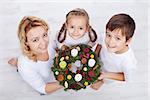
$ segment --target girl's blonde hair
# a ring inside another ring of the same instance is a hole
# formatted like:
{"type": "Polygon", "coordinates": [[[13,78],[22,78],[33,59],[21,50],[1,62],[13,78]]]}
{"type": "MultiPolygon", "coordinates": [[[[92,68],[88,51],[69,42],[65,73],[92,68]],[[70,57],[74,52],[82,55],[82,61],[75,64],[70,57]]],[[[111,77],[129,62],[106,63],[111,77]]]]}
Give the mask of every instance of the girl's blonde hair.
{"type": "Polygon", "coordinates": [[[20,22],[18,29],[18,37],[20,41],[21,49],[24,55],[25,55],[30,59],[34,61],[37,61],[36,55],[35,55],[27,44],[27,34],[29,31],[30,30],[35,27],[42,26],[44,28],[46,29],[44,30],[48,31],[49,28],[47,23],[43,20],[37,17],[33,16],[27,16],[23,17],[23,18],[20,22]]]}
{"type": "Polygon", "coordinates": [[[67,31],[65,23],[67,23],[70,18],[72,18],[72,16],[82,16],[86,18],[87,22],[88,34],[91,42],[95,42],[97,38],[97,35],[95,31],[89,24],[89,17],[88,13],[83,9],[77,8],[75,9],[70,11],[66,16],[66,21],[62,26],[58,34],[57,40],[61,43],[66,39],[66,31],[67,31]]]}

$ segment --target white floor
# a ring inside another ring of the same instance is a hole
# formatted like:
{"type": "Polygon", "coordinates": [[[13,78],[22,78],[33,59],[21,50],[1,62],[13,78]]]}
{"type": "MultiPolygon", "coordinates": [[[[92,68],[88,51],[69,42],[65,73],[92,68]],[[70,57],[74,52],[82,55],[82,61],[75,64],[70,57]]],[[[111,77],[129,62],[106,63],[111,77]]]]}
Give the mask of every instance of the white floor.
{"type": "MultiPolygon", "coordinates": [[[[144,61],[147,59],[143,59],[146,55],[144,54],[143,56],[143,52],[145,51],[140,51],[136,53],[138,54],[139,66],[133,83],[127,83],[119,82],[107,83],[102,86],[99,91],[95,91],[88,87],[87,89],[78,91],[79,92],[72,91],[68,91],[66,92],[62,90],[57,91],[51,94],[42,96],[40,95],[32,89],[25,83],[24,82],[20,76],[16,71],[16,69],[7,64],[8,57],[1,59],[2,63],[0,65],[1,68],[0,73],[0,100],[51,100],[49,99],[58,100],[92,100],[98,98],[96,99],[109,100],[111,99],[116,100],[148,100],[147,96],[148,94],[148,85],[147,74],[148,74],[146,62],[144,61]]],[[[15,50],[14,53],[16,52],[15,50]]]]}
{"type": "Polygon", "coordinates": [[[148,84],[150,81],[148,81],[148,72],[150,72],[150,69],[148,69],[148,62],[150,55],[150,49],[148,46],[148,11],[148,7],[147,3],[135,2],[132,0],[130,0],[134,2],[118,3],[106,3],[100,4],[102,3],[91,2],[91,4],[87,3],[67,3],[43,3],[43,6],[38,6],[42,4],[37,3],[33,3],[29,2],[24,4],[24,3],[9,2],[0,4],[0,19],[1,17],[0,24],[0,100],[148,100],[148,84]],[[133,40],[132,46],[135,52],[138,61],[137,72],[136,70],[133,83],[113,82],[104,84],[97,92],[88,87],[87,89],[78,91],[79,92],[71,91],[67,91],[59,90],[51,94],[41,96],[23,81],[18,72],[17,73],[15,68],[7,64],[8,59],[14,56],[18,56],[20,52],[19,49],[19,45],[16,33],[18,24],[20,20],[23,16],[32,14],[44,18],[50,25],[51,33],[56,33],[56,32],[62,24],[61,24],[64,20],[65,14],[70,10],[76,7],[82,7],[88,10],[91,17],[91,22],[98,32],[103,32],[105,24],[111,16],[115,13],[125,12],[130,14],[136,19],[137,27],[135,34],[135,38],[133,40]],[[105,9],[109,9],[108,12],[104,12],[105,9]],[[149,51],[149,56],[148,54],[149,51]]]}
{"type": "MultiPolygon", "coordinates": [[[[77,92],[72,91],[68,91],[66,92],[62,90],[60,90],[54,93],[47,95],[42,96],[40,95],[32,89],[25,83],[24,82],[16,70],[16,69],[7,64],[8,57],[4,57],[1,61],[2,62],[0,65],[1,70],[0,71],[0,100],[43,100],[48,100],[53,98],[53,100],[71,100],[69,99],[76,100],[83,100],[81,99],[88,100],[92,100],[98,98],[104,100],[111,100],[109,99],[118,100],[147,100],[148,90],[148,77],[147,63],[146,59],[147,59],[146,55],[146,51],[142,50],[143,51],[137,51],[134,53],[138,54],[137,58],[139,62],[138,67],[135,78],[133,83],[127,83],[119,82],[107,83],[101,87],[101,89],[97,91],[92,90],[91,88],[87,88],[86,90],[81,90],[77,92]]],[[[12,49],[6,51],[8,55],[11,55],[9,51],[12,49]]],[[[17,52],[14,50],[12,50],[14,52],[10,52],[15,54],[17,52]]]]}

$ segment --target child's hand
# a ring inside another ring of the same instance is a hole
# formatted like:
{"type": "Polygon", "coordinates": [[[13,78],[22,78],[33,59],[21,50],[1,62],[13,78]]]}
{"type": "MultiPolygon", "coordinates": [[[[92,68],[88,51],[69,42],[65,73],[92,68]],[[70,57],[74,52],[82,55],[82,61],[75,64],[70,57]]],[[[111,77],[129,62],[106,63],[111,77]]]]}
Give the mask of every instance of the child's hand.
{"type": "Polygon", "coordinates": [[[103,81],[104,77],[105,79],[105,73],[103,72],[101,72],[100,76],[99,76],[97,81],[89,87],[93,88],[91,89],[97,90],[101,87],[104,82],[103,81]]]}
{"type": "Polygon", "coordinates": [[[105,73],[103,72],[101,72],[100,77],[99,75],[98,80],[103,80],[105,77],[105,73]]]}
{"type": "Polygon", "coordinates": [[[98,90],[102,85],[104,83],[103,80],[98,80],[98,81],[91,85],[90,87],[95,90],[98,90]]]}
{"type": "Polygon", "coordinates": [[[61,47],[61,50],[65,51],[66,50],[70,48],[66,45],[64,43],[61,47]]]}
{"type": "Polygon", "coordinates": [[[95,54],[99,57],[102,46],[100,44],[96,43],[96,47],[94,47],[95,49],[95,54]]]}

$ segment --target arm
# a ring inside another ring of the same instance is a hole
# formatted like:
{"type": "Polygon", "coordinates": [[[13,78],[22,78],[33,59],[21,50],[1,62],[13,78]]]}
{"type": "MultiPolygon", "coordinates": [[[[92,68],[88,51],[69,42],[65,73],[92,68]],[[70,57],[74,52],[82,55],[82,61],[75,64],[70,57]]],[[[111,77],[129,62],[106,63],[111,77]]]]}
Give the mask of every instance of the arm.
{"type": "Polygon", "coordinates": [[[45,83],[43,79],[38,73],[33,71],[33,70],[27,72],[22,70],[21,71],[19,67],[19,72],[24,80],[33,88],[37,91],[43,94],[51,93],[56,91],[57,90],[62,88],[62,86],[61,86],[56,82],[45,83]]]}
{"type": "Polygon", "coordinates": [[[45,89],[46,93],[51,93],[59,89],[63,88],[63,86],[60,86],[58,82],[53,82],[46,84],[46,85],[45,89]]]}
{"type": "Polygon", "coordinates": [[[20,74],[26,83],[27,83],[34,89],[39,92],[43,94],[51,93],[59,89],[60,89],[59,83],[58,85],[56,82],[46,83],[41,75],[31,66],[30,65],[25,59],[21,58],[19,59],[18,60],[18,69],[20,74]]]}
{"type": "Polygon", "coordinates": [[[102,72],[99,78],[97,79],[101,80],[105,78],[116,80],[121,81],[125,81],[124,73],[122,72],[118,73],[120,72],[117,73],[113,72],[102,72]]]}
{"type": "Polygon", "coordinates": [[[101,44],[96,44],[95,53],[98,57],[99,57],[102,46],[101,44]]]}
{"type": "Polygon", "coordinates": [[[45,94],[55,92],[57,90],[62,88],[62,86],[61,86],[56,82],[45,83],[42,77],[36,72],[34,72],[33,70],[29,72],[24,72],[26,71],[22,72],[24,71],[20,72],[20,73],[24,80],[32,87],[39,92],[45,94]]]}

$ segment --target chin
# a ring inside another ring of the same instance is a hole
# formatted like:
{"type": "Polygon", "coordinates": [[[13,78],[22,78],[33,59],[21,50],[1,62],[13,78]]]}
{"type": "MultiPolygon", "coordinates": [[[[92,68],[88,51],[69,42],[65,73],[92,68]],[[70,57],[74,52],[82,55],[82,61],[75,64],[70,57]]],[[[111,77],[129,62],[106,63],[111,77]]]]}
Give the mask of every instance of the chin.
{"type": "Polygon", "coordinates": [[[117,51],[111,48],[107,48],[108,52],[113,53],[114,53],[116,52],[117,51]]]}
{"type": "Polygon", "coordinates": [[[114,53],[116,52],[112,50],[108,50],[108,52],[113,53],[114,53]]]}

